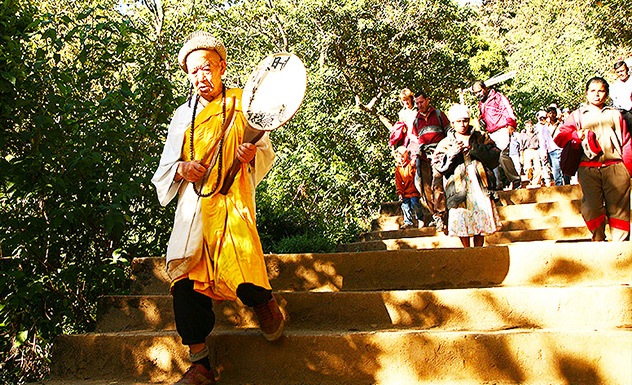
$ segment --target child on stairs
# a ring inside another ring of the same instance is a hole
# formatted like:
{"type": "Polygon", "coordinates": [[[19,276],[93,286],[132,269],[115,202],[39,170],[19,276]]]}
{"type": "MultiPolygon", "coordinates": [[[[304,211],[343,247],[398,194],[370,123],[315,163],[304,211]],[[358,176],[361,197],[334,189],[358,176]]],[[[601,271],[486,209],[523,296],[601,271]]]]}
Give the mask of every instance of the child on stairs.
{"type": "Polygon", "coordinates": [[[404,218],[404,223],[399,229],[406,229],[414,226],[413,219],[413,212],[418,223],[419,228],[424,227],[422,207],[420,201],[420,194],[415,186],[414,181],[416,170],[414,162],[411,162],[409,150],[405,146],[401,146],[396,149],[395,154],[396,163],[395,178],[397,195],[400,202],[404,218]]]}

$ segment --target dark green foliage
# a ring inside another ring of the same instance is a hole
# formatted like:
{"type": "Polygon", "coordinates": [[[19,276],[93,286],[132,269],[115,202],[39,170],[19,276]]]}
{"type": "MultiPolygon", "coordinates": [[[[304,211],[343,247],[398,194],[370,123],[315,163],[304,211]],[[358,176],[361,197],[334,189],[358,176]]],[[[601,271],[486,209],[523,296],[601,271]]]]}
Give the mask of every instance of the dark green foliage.
{"type": "Polygon", "coordinates": [[[159,128],[167,123],[176,98],[171,93],[171,81],[159,75],[165,72],[157,52],[124,20],[101,15],[110,11],[96,7],[77,14],[73,22],[66,15],[37,14],[35,9],[13,9],[18,14],[30,13],[33,19],[14,24],[14,51],[6,53],[13,87],[4,92],[1,116],[4,129],[1,134],[0,201],[1,240],[3,254],[0,290],[3,301],[0,311],[3,359],[1,372],[7,382],[18,379],[35,380],[46,374],[47,344],[56,335],[63,332],[87,331],[93,328],[96,298],[100,295],[126,291],[130,255],[161,252],[170,222],[161,216],[151,221],[148,216],[159,211],[149,182],[160,148],[159,128]],[[143,66],[130,66],[144,54],[143,66]]]}

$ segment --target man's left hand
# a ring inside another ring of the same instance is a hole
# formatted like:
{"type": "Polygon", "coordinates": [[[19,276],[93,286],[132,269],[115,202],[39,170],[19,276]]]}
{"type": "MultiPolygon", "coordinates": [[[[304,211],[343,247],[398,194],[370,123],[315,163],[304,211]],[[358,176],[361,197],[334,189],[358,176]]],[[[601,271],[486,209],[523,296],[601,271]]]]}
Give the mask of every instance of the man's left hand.
{"type": "Polygon", "coordinates": [[[256,154],[257,149],[255,145],[251,143],[244,143],[240,144],[237,150],[237,159],[242,163],[250,163],[254,158],[256,154]]]}

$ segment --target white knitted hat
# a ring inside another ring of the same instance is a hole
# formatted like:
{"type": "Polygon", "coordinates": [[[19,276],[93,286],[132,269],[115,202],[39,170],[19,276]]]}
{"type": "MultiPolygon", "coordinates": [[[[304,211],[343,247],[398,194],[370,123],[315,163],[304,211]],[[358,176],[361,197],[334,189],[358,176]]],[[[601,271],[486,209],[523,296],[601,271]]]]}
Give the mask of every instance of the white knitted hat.
{"type": "Polygon", "coordinates": [[[469,110],[468,106],[460,104],[455,104],[449,109],[448,113],[448,117],[451,122],[458,121],[456,120],[469,119],[470,117],[469,110]]]}
{"type": "Polygon", "coordinates": [[[196,31],[188,35],[182,47],[179,52],[178,59],[180,66],[187,73],[186,62],[187,56],[193,51],[201,49],[215,50],[222,60],[226,61],[226,49],[223,43],[218,39],[209,33],[204,31],[196,31]]]}

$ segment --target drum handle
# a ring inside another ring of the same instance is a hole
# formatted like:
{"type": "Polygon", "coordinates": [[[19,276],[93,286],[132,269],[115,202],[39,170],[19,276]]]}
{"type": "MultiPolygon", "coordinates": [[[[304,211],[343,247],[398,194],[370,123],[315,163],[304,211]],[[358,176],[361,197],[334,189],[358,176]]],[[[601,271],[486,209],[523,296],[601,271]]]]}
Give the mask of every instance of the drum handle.
{"type": "MultiPolygon", "coordinates": [[[[226,195],[230,188],[234,182],[234,179],[242,164],[237,158],[234,160],[230,169],[224,180],[222,187],[219,194],[226,195]]],[[[249,143],[254,144],[262,138],[266,131],[261,131],[250,140],[244,143],[249,143]]]]}

